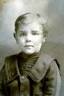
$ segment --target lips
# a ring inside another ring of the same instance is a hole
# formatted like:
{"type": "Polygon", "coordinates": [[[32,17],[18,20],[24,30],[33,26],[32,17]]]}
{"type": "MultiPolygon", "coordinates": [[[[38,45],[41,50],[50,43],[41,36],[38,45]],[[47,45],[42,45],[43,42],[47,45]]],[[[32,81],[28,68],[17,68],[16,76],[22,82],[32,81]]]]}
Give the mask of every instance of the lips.
{"type": "Polygon", "coordinates": [[[25,47],[33,47],[33,45],[25,45],[25,47]]]}

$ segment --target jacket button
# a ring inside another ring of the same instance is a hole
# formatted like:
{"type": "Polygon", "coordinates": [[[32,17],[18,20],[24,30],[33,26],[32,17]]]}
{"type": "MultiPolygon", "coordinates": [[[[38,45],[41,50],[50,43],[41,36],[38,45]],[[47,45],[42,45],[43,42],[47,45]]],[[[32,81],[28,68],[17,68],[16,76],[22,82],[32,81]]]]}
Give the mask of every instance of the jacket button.
{"type": "Polygon", "coordinates": [[[25,76],[21,76],[22,79],[25,79],[25,76]]]}

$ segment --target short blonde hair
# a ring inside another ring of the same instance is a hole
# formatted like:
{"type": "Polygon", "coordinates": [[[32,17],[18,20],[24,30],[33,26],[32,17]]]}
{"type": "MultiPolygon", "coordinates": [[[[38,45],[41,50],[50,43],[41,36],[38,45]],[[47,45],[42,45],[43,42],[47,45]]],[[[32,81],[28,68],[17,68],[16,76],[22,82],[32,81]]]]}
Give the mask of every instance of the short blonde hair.
{"type": "Polygon", "coordinates": [[[39,14],[38,13],[34,14],[29,12],[24,14],[23,14],[18,17],[15,22],[15,31],[17,32],[18,29],[20,24],[24,25],[25,24],[29,24],[31,22],[36,20],[42,27],[43,31],[44,38],[45,37],[46,37],[48,33],[47,28],[47,23],[45,19],[39,14]]]}

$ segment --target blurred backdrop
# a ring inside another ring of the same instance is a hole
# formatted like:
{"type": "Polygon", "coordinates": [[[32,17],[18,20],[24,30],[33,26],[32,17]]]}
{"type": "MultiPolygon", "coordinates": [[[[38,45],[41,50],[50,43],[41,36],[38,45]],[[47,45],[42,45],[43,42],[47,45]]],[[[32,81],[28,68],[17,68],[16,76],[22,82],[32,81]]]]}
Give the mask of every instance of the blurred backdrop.
{"type": "Polygon", "coordinates": [[[47,41],[43,49],[45,53],[46,52],[50,54],[56,58],[57,58],[60,64],[61,68],[62,86],[61,84],[61,96],[64,96],[64,90],[63,92],[64,88],[64,0],[0,0],[0,70],[3,64],[4,64],[4,60],[5,56],[6,56],[17,53],[20,51],[17,46],[15,41],[13,37],[14,29],[14,23],[16,19],[19,15],[29,11],[39,13],[46,19],[47,19],[48,23],[48,32],[49,32],[47,41]]]}

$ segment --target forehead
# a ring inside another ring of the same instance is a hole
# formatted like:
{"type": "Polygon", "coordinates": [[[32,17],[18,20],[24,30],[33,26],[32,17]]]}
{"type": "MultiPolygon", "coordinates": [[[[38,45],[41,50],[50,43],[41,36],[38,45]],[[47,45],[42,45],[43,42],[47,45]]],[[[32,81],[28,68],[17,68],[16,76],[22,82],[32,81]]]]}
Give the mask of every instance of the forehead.
{"type": "Polygon", "coordinates": [[[43,25],[39,24],[40,23],[36,21],[32,21],[32,22],[24,24],[20,23],[18,29],[19,30],[29,30],[27,29],[32,30],[42,30],[42,26],[43,25]]]}
{"type": "Polygon", "coordinates": [[[39,22],[41,18],[40,17],[38,14],[27,13],[20,17],[22,19],[19,21],[22,21],[22,23],[28,24],[32,22],[33,21],[38,21],[39,22]]]}
{"type": "Polygon", "coordinates": [[[15,31],[17,32],[19,30],[28,30],[26,29],[31,28],[33,30],[39,30],[39,31],[43,29],[44,20],[45,19],[40,16],[41,15],[35,14],[28,13],[30,14],[27,13],[25,14],[24,14],[18,17],[15,23],[15,31]]]}

